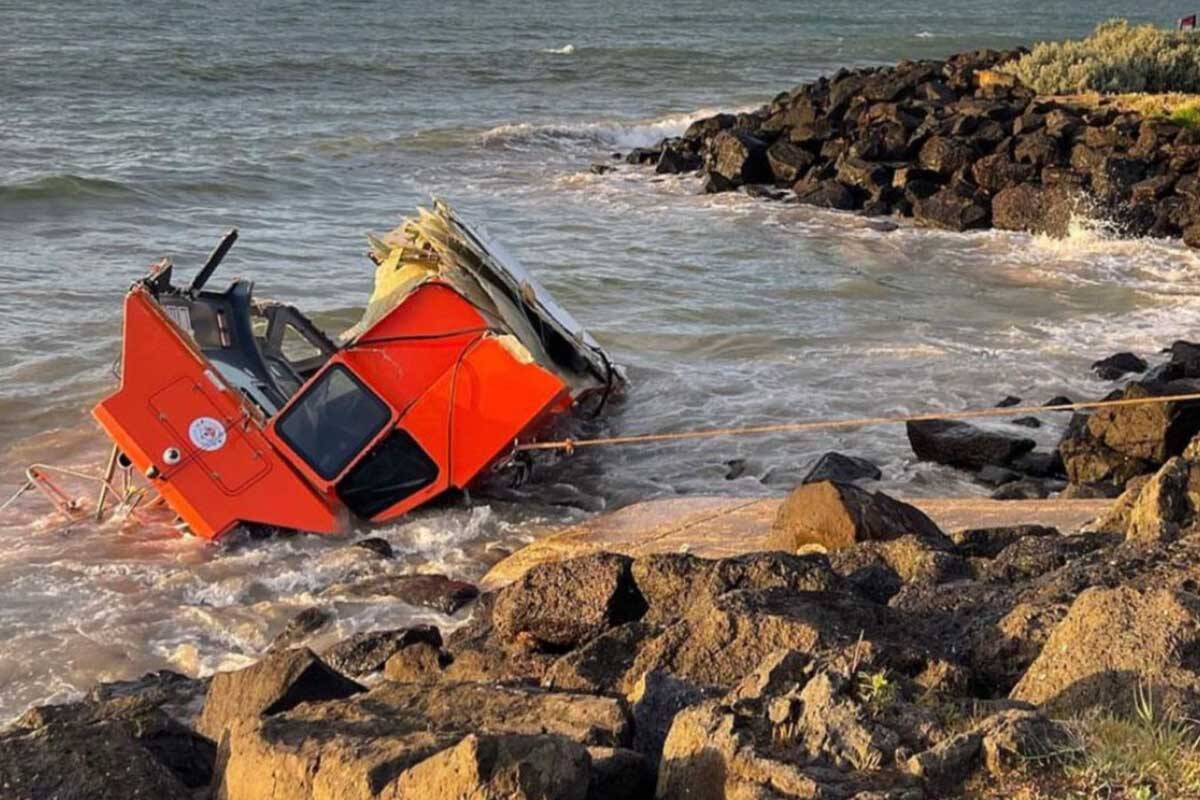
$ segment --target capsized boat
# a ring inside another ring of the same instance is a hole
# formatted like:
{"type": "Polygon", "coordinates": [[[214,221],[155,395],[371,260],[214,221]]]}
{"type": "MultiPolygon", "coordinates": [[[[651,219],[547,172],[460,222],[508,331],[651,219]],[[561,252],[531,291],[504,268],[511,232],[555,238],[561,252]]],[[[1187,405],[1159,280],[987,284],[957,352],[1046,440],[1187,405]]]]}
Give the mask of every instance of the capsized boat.
{"type": "Polygon", "coordinates": [[[238,235],[232,230],[187,287],[173,285],[173,265],[165,259],[131,287],[125,299],[120,388],[97,404],[92,412],[131,468],[138,470],[195,535],[213,540],[244,524],[326,533],[345,532],[355,518],[375,523],[390,521],[448,491],[466,488],[557,418],[593,399],[598,407],[623,386],[624,376],[593,338],[510,255],[468,225],[447,205],[438,201],[385,236],[369,240],[376,269],[374,290],[361,321],[334,341],[291,305],[254,299],[252,282],[239,279],[220,292],[205,287],[238,235]]]}

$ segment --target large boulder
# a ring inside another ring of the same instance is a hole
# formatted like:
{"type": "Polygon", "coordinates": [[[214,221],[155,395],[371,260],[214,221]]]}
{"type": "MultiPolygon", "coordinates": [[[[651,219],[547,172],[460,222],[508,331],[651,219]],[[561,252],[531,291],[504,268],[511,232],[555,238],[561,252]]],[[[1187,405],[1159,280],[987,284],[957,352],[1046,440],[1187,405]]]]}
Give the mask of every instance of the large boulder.
{"type": "Polygon", "coordinates": [[[1030,232],[1061,238],[1067,236],[1075,207],[1077,203],[1069,190],[1058,187],[1044,187],[1022,182],[1001,189],[992,200],[992,223],[997,229],[1030,232]]]}
{"type": "Polygon", "coordinates": [[[799,180],[793,188],[799,203],[837,210],[852,210],[860,206],[860,200],[853,191],[835,179],[826,179],[811,183],[799,180]]]}
{"type": "Polygon", "coordinates": [[[195,796],[190,788],[138,740],[136,726],[128,723],[107,722],[94,725],[53,725],[33,730],[18,728],[0,734],[0,795],[17,800],[124,800],[128,798],[145,798],[155,800],[192,800],[195,796]]]}
{"type": "Polygon", "coordinates": [[[969,144],[961,140],[943,136],[933,136],[926,141],[918,153],[918,161],[921,167],[934,171],[945,177],[951,176],[960,170],[969,166],[976,157],[976,152],[969,144]]]}
{"type": "Polygon", "coordinates": [[[918,223],[926,226],[956,231],[963,231],[988,227],[990,217],[990,205],[985,195],[963,184],[944,188],[925,198],[916,200],[913,204],[913,216],[918,223]]]}
{"type": "Polygon", "coordinates": [[[915,455],[920,459],[968,470],[976,471],[990,465],[1007,466],[1016,458],[1034,449],[1036,442],[1027,438],[981,429],[964,422],[949,420],[925,420],[906,423],[907,435],[915,455]]]}
{"type": "Polygon", "coordinates": [[[1126,535],[1130,540],[1142,542],[1156,542],[1174,539],[1185,529],[1195,523],[1200,502],[1200,466],[1189,463],[1179,456],[1169,459],[1141,488],[1129,511],[1126,535]]]}
{"type": "MultiPolygon", "coordinates": [[[[465,737],[554,736],[585,746],[624,747],[631,741],[630,718],[622,700],[492,685],[441,683],[432,686],[383,682],[369,692],[339,701],[307,703],[264,718],[244,721],[231,728],[226,743],[219,795],[226,800],[257,800],[262,797],[302,797],[320,800],[365,800],[383,797],[414,796],[397,794],[409,771],[436,754],[460,744],[465,737]]],[[[579,759],[579,749],[559,744],[545,751],[572,762],[579,759]]],[[[538,781],[559,773],[542,771],[547,761],[538,756],[538,781]]],[[[471,747],[457,754],[470,764],[471,747]]],[[[457,763],[449,755],[435,764],[457,763]]],[[[468,767],[468,773],[481,778],[487,771],[474,772],[468,767]]],[[[435,777],[427,772],[418,786],[435,777]]],[[[533,751],[512,748],[510,755],[533,751]]]]}
{"type": "Polygon", "coordinates": [[[822,481],[803,485],[794,490],[782,503],[776,515],[767,543],[767,547],[793,552],[806,545],[817,545],[828,551],[843,549],[865,541],[895,539],[909,534],[945,541],[944,535],[933,521],[916,508],[880,493],[872,493],[849,484],[822,481]]]}
{"type": "Polygon", "coordinates": [[[511,640],[525,634],[541,644],[554,648],[572,648],[612,627],[639,619],[645,613],[646,603],[634,582],[630,569],[633,559],[612,553],[600,553],[559,562],[538,565],[498,593],[492,612],[493,622],[499,634],[511,640]]]}
{"type": "Polygon", "coordinates": [[[808,150],[794,143],[782,139],[772,144],[767,150],[766,155],[770,170],[777,184],[787,186],[794,184],[816,161],[816,157],[808,150]]]}
{"type": "Polygon", "coordinates": [[[1054,629],[1038,657],[1011,692],[1012,698],[1071,713],[1098,706],[1118,713],[1132,711],[1140,695],[1151,698],[1158,708],[1177,703],[1189,718],[1200,709],[1200,674],[1196,672],[1195,654],[1200,651],[1200,597],[1189,592],[1165,589],[1139,590],[1129,587],[1106,588],[1094,587],[1080,594],[1061,623],[1054,629]]]}
{"type": "Polygon", "coordinates": [[[394,784],[394,791],[387,796],[402,800],[426,800],[430,798],[469,798],[476,800],[587,800],[590,777],[591,759],[586,747],[560,736],[536,735],[477,736],[471,733],[454,746],[438,752],[403,772],[394,784]]]}
{"type": "Polygon", "coordinates": [[[218,742],[226,730],[239,721],[288,710],[303,702],[344,698],[363,691],[363,687],[330,668],[308,648],[274,651],[256,663],[237,671],[217,673],[213,676],[197,728],[201,733],[218,742]]]}
{"type": "Polygon", "coordinates": [[[734,186],[751,183],[763,183],[772,181],[772,175],[767,156],[767,147],[766,143],[745,132],[730,130],[722,130],[713,137],[709,146],[709,171],[723,178],[734,186]]]}
{"type": "MultiPolygon", "coordinates": [[[[1120,486],[1134,476],[1154,471],[1169,458],[1179,454],[1200,429],[1200,402],[1167,402],[1130,406],[1117,406],[1098,409],[1089,414],[1075,414],[1058,446],[1069,481],[1074,484],[1092,484],[1104,482],[1120,486]]],[[[1146,381],[1129,385],[1112,399],[1129,399],[1196,392],[1196,384],[1187,380],[1162,383],[1146,381]]]]}
{"type": "Polygon", "coordinates": [[[775,650],[790,649],[813,655],[838,652],[862,640],[865,648],[881,653],[891,664],[908,667],[921,659],[920,647],[908,638],[910,633],[896,613],[849,592],[794,591],[780,588],[756,591],[740,590],[719,595],[710,606],[669,626],[642,645],[620,688],[628,692],[646,671],[659,670],[703,688],[732,688],[775,650]]]}

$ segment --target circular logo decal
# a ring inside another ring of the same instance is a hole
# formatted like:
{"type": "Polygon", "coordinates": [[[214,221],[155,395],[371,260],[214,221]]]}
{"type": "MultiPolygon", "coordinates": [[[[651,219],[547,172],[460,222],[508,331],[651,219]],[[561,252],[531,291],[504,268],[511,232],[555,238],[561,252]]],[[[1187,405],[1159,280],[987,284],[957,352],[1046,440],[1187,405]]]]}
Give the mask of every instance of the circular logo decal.
{"type": "Polygon", "coordinates": [[[189,437],[194,446],[204,451],[217,451],[226,444],[226,430],[224,426],[219,420],[206,416],[202,416],[193,420],[189,427],[189,437]]]}

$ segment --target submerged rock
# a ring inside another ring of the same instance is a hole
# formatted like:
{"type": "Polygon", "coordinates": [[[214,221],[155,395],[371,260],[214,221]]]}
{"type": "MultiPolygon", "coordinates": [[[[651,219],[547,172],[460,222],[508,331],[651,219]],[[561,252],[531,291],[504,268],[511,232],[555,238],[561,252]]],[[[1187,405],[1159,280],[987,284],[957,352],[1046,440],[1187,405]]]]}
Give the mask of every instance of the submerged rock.
{"type": "Polygon", "coordinates": [[[822,481],[849,482],[860,480],[881,480],[882,471],[874,464],[866,459],[835,452],[827,452],[818,459],[800,483],[813,483],[822,481]]]}
{"type": "Polygon", "coordinates": [[[979,470],[987,466],[1008,466],[1016,458],[1033,450],[1036,444],[1033,440],[1008,434],[984,430],[963,422],[947,420],[930,420],[905,423],[910,444],[916,456],[923,460],[974,471],[979,470]]]}
{"type": "Polygon", "coordinates": [[[1127,374],[1144,372],[1149,368],[1146,361],[1132,353],[1121,352],[1094,362],[1091,367],[1092,371],[1103,380],[1115,380],[1127,374]]]}

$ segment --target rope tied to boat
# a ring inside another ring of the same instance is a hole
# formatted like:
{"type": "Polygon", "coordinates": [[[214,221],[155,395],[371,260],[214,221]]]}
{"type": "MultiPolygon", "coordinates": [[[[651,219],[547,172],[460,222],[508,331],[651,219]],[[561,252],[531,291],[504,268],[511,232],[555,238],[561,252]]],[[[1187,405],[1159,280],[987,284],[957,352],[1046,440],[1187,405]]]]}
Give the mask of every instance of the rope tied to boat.
{"type": "Polygon", "coordinates": [[[955,412],[929,412],[917,414],[816,420],[797,422],[692,430],[578,439],[572,438],[541,442],[531,442],[517,445],[516,452],[562,450],[568,455],[583,447],[634,445],[674,441],[768,434],[773,433],[827,430],[943,420],[953,421],[994,417],[1006,417],[1024,414],[1028,415],[1058,411],[1069,411],[1153,405],[1180,402],[1200,401],[1200,392],[1172,395],[1034,406],[1014,406],[973,409],[955,412]]]}

